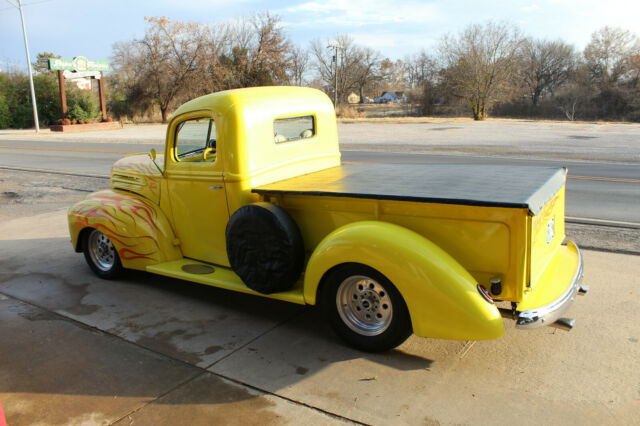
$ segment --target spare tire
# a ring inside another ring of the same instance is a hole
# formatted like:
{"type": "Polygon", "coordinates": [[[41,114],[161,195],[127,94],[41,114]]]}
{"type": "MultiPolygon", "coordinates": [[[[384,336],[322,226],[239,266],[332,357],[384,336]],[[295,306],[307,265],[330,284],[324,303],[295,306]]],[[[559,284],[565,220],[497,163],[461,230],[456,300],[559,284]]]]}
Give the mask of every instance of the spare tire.
{"type": "Polygon", "coordinates": [[[226,244],[228,257],[232,268],[248,287],[255,291],[266,294],[289,290],[298,279],[303,269],[305,256],[303,240],[296,224],[288,213],[278,206],[264,202],[243,206],[232,215],[226,227],[226,244]]]}

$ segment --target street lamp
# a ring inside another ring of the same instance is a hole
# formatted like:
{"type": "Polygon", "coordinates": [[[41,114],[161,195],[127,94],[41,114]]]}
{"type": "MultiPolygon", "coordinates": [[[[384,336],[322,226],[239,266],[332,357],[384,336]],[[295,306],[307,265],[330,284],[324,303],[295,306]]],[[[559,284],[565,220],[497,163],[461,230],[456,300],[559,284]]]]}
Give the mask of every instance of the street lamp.
{"type": "Polygon", "coordinates": [[[334,106],[337,107],[338,103],[338,50],[344,50],[344,46],[337,44],[330,44],[326,47],[329,48],[333,48],[335,52],[334,54],[335,64],[335,77],[334,98],[334,106]]]}
{"type": "Polygon", "coordinates": [[[17,0],[17,5],[10,0],[6,0],[8,3],[19,10],[21,19],[25,48],[28,67],[29,78],[31,98],[32,104],[35,127],[36,133],[40,132],[36,101],[33,80],[32,69],[29,50],[28,45],[26,29],[24,19],[22,4],[22,0],[17,0]]]}

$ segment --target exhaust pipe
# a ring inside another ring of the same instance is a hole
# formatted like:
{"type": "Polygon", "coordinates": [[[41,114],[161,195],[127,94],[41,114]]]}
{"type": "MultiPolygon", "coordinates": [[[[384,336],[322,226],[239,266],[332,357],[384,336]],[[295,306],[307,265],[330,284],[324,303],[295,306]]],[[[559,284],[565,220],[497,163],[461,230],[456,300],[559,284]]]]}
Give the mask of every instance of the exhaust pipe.
{"type": "Polygon", "coordinates": [[[571,331],[575,324],[575,319],[571,318],[561,318],[549,325],[549,326],[563,330],[567,331],[571,331]]]}

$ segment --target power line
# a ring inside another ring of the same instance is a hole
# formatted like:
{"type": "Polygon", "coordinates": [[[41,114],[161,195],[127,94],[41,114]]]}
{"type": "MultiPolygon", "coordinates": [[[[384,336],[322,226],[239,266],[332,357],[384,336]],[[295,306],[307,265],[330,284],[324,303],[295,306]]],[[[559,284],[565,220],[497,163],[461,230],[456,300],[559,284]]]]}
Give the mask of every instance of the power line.
{"type": "Polygon", "coordinates": [[[39,1],[27,3],[23,3],[23,6],[27,6],[40,4],[54,1],[56,0],[41,0],[39,1]]]}
{"type": "MultiPolygon", "coordinates": [[[[28,3],[23,3],[22,6],[27,6],[36,5],[49,2],[56,1],[54,0],[39,0],[41,1],[37,1],[28,3]]],[[[0,11],[8,10],[16,8],[18,8],[18,6],[13,4],[14,3],[8,0],[4,0],[6,1],[14,7],[9,7],[1,8],[0,11]]]]}

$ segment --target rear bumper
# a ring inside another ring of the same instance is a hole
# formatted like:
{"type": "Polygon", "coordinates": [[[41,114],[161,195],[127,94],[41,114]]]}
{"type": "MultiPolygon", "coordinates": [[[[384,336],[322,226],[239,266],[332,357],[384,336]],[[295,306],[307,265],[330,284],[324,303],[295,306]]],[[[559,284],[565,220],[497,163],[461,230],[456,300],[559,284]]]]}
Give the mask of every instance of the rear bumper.
{"type": "Polygon", "coordinates": [[[560,297],[550,303],[540,307],[523,311],[515,311],[516,328],[523,329],[528,329],[551,325],[557,322],[571,305],[578,293],[586,293],[588,287],[582,286],[583,272],[583,259],[580,250],[573,241],[569,241],[567,245],[569,249],[577,251],[578,261],[577,269],[568,287],[560,297]]]}

